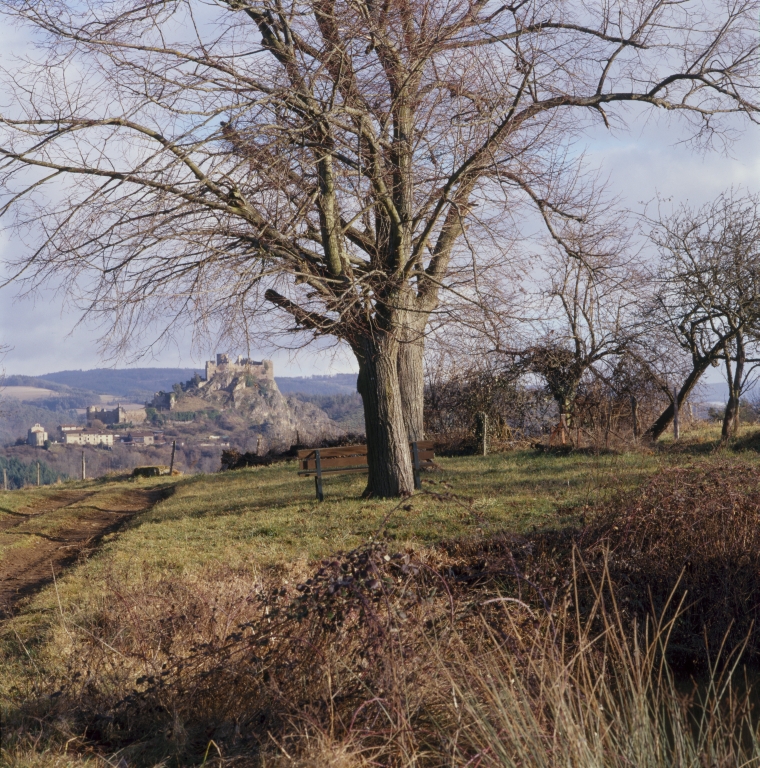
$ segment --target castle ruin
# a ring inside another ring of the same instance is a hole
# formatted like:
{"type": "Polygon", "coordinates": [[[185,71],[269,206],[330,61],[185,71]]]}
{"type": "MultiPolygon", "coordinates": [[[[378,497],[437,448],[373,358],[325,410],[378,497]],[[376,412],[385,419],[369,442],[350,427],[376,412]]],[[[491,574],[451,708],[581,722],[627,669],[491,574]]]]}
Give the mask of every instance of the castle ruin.
{"type": "Polygon", "coordinates": [[[228,385],[231,378],[234,382],[238,377],[246,377],[236,383],[236,388],[244,388],[251,383],[245,384],[249,376],[261,382],[274,382],[273,364],[271,360],[256,361],[239,355],[233,362],[227,354],[218,353],[215,361],[207,361],[205,365],[205,378],[203,379],[196,373],[192,379],[182,384],[175,384],[172,391],[167,392],[163,391],[155,393],[149,406],[160,411],[174,411],[183,393],[195,389],[204,389],[218,375],[223,377],[223,381],[218,380],[207,389],[210,391],[228,385]]]}
{"type": "Polygon", "coordinates": [[[207,361],[205,365],[205,381],[199,383],[199,387],[211,380],[215,374],[219,373],[240,374],[245,374],[254,376],[258,378],[274,380],[273,365],[271,360],[256,361],[239,355],[235,362],[231,361],[227,354],[216,354],[216,361],[207,361]]]}
{"type": "Polygon", "coordinates": [[[96,419],[105,425],[111,425],[125,423],[128,421],[127,412],[120,404],[116,408],[112,409],[99,408],[96,406],[88,406],[86,409],[86,417],[88,425],[92,424],[96,419]]]}

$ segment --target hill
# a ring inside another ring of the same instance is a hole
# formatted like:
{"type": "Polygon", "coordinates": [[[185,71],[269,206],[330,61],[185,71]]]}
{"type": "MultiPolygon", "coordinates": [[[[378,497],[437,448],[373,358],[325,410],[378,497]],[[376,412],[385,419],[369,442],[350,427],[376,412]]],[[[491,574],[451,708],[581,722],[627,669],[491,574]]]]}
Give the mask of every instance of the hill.
{"type": "MultiPolygon", "coordinates": [[[[191,368],[98,368],[87,370],[68,370],[44,374],[38,377],[16,376],[12,378],[30,386],[47,386],[55,384],[77,389],[83,389],[98,393],[127,397],[134,397],[139,394],[144,399],[152,397],[155,392],[169,390],[175,382],[190,380],[196,372],[202,373],[201,369],[191,368]]],[[[356,392],[356,374],[337,374],[305,377],[275,377],[282,394],[300,393],[314,395],[352,394],[356,392]]]]}
{"type": "Polygon", "coordinates": [[[288,450],[293,444],[314,444],[325,438],[337,437],[343,430],[322,410],[316,405],[292,395],[284,397],[272,375],[271,369],[258,364],[223,363],[207,381],[196,375],[184,383],[174,383],[170,392],[157,394],[147,412],[153,423],[169,426],[181,437],[212,432],[236,448],[261,452],[280,452],[288,450]]]}
{"type": "Polygon", "coordinates": [[[318,375],[307,377],[275,377],[280,391],[286,394],[303,394],[311,396],[350,395],[357,394],[357,373],[344,373],[331,375],[318,375]]]}
{"type": "Polygon", "coordinates": [[[50,373],[38,377],[23,377],[28,379],[35,378],[43,386],[49,383],[53,383],[73,388],[83,389],[100,394],[107,394],[134,399],[141,401],[152,397],[155,392],[170,389],[175,382],[188,380],[201,369],[187,368],[131,368],[127,369],[99,368],[87,370],[69,370],[50,373]]]}

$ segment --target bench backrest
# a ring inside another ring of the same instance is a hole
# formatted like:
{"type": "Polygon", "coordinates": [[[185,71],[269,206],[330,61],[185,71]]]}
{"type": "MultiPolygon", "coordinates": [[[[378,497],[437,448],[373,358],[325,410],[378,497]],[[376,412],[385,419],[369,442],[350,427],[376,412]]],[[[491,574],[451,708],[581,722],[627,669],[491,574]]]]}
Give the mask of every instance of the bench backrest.
{"type": "MultiPolygon", "coordinates": [[[[367,466],[367,445],[351,445],[331,448],[311,449],[299,450],[297,454],[300,471],[316,470],[316,450],[319,450],[321,470],[331,470],[367,466]]],[[[434,441],[417,441],[419,462],[431,461],[434,457],[434,441]]],[[[410,452],[413,446],[410,442],[410,452]]]]}

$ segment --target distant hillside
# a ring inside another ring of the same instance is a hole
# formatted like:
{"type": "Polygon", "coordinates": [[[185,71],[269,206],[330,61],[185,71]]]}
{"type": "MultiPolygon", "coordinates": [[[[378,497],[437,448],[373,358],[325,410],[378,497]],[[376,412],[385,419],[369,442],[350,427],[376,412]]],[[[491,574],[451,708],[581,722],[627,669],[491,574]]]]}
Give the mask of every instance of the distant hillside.
{"type": "MultiPolygon", "coordinates": [[[[102,394],[144,399],[152,397],[155,392],[172,390],[173,384],[190,380],[196,372],[203,375],[203,369],[181,368],[134,368],[130,369],[100,369],[63,371],[46,374],[39,377],[16,377],[20,383],[41,386],[51,383],[79,389],[83,389],[102,394]]],[[[355,394],[357,374],[336,374],[305,377],[275,377],[278,387],[283,394],[327,395],[355,394]]]]}
{"type": "Polygon", "coordinates": [[[36,379],[43,384],[49,382],[65,385],[69,387],[88,390],[100,394],[109,394],[134,399],[140,402],[152,397],[155,392],[162,390],[170,390],[175,383],[187,381],[197,372],[202,373],[201,369],[185,368],[148,368],[75,370],[63,371],[45,374],[36,379]]]}
{"type": "Polygon", "coordinates": [[[308,377],[285,377],[275,376],[278,387],[283,394],[303,394],[312,396],[319,395],[351,395],[356,393],[357,374],[352,373],[347,374],[319,375],[308,377]]]}

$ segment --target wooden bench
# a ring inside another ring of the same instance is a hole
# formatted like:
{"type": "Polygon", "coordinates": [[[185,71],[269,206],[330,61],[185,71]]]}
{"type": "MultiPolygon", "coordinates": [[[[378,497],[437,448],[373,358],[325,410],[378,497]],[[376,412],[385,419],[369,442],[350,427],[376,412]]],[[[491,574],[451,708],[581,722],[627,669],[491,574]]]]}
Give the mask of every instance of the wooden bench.
{"type": "MultiPolygon", "coordinates": [[[[345,473],[367,473],[367,445],[351,445],[332,448],[298,450],[299,476],[315,476],[316,497],[320,501],[324,500],[322,480],[325,475],[345,473]]],[[[434,467],[434,441],[417,441],[409,444],[412,456],[415,489],[421,489],[420,469],[434,467]]]]}

